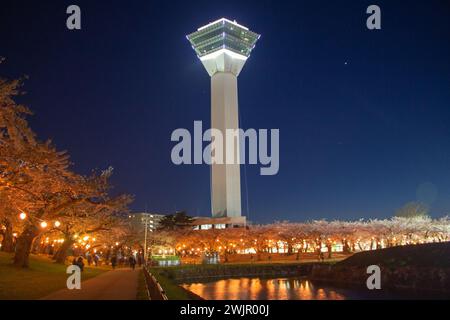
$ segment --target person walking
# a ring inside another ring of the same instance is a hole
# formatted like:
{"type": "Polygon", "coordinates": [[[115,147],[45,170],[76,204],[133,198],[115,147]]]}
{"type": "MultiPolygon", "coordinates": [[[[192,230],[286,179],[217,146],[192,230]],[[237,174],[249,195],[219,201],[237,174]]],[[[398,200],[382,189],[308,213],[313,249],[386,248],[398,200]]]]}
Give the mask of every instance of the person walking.
{"type": "Polygon", "coordinates": [[[99,261],[99,257],[96,253],[93,258],[95,266],[98,266],[99,261]]]}
{"type": "Polygon", "coordinates": [[[112,256],[111,259],[111,264],[113,269],[115,269],[117,265],[117,258],[116,256],[112,256]]]}
{"type": "Polygon", "coordinates": [[[132,254],[129,258],[129,262],[130,268],[133,268],[131,269],[135,270],[136,260],[132,254]]]}

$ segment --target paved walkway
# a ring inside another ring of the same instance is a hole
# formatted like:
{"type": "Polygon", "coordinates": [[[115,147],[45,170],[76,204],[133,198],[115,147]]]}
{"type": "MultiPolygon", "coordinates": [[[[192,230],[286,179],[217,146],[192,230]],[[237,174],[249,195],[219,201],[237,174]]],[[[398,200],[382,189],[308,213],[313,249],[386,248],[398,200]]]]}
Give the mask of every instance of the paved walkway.
{"type": "Polygon", "coordinates": [[[73,290],[63,289],[44,297],[43,300],[135,300],[137,295],[139,269],[134,270],[128,269],[117,269],[117,270],[106,272],[94,278],[84,281],[82,281],[80,290],[73,290]]]}

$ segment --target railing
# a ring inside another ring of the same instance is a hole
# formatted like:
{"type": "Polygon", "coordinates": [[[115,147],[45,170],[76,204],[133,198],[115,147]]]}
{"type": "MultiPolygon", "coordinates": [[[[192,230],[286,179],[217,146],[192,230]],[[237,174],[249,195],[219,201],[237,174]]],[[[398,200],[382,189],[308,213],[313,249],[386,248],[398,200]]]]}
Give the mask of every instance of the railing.
{"type": "Polygon", "coordinates": [[[164,290],[159,283],[155,277],[148,271],[147,267],[144,267],[143,270],[146,282],[146,284],[148,295],[150,300],[168,300],[167,295],[166,295],[164,290]]]}

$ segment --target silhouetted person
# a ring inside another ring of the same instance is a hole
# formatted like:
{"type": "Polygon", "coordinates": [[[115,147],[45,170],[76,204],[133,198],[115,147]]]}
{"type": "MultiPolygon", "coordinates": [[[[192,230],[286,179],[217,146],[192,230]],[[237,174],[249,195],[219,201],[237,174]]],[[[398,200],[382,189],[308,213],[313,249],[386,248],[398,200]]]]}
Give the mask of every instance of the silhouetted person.
{"type": "Polygon", "coordinates": [[[93,258],[95,266],[98,266],[99,261],[99,257],[96,253],[93,258]]]}
{"type": "Polygon", "coordinates": [[[319,255],[319,259],[322,263],[324,261],[325,257],[323,252],[321,251],[320,251],[319,255]]]}
{"type": "Polygon", "coordinates": [[[134,271],[136,263],[136,258],[135,260],[134,256],[131,255],[129,258],[129,264],[130,266],[134,271]]]}
{"type": "Polygon", "coordinates": [[[117,265],[117,258],[116,256],[112,256],[111,261],[112,268],[115,269],[117,265]]]}
{"type": "Polygon", "coordinates": [[[82,272],[84,269],[84,265],[83,258],[80,256],[77,260],[77,264],[82,272]]]}

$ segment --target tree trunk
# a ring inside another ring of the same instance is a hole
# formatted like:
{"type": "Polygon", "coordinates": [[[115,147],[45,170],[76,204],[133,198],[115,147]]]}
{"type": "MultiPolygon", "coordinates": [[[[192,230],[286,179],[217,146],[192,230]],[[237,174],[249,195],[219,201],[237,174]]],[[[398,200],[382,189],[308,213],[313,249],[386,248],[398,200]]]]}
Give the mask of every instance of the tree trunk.
{"type": "Polygon", "coordinates": [[[12,225],[9,220],[5,220],[4,223],[6,229],[4,230],[2,244],[1,250],[5,252],[14,252],[14,242],[12,225]]]}
{"type": "Polygon", "coordinates": [[[31,249],[32,244],[35,237],[39,234],[39,230],[36,226],[29,224],[25,228],[21,235],[17,239],[15,255],[13,264],[18,267],[28,268],[29,256],[31,249]]]}
{"type": "Polygon", "coordinates": [[[69,250],[74,243],[74,240],[70,237],[65,237],[63,244],[61,245],[54,255],[53,258],[54,259],[56,263],[63,264],[64,264],[69,250]]]}
{"type": "Polygon", "coordinates": [[[257,261],[261,261],[261,251],[259,250],[257,250],[257,255],[256,253],[257,259],[257,261]]]}
{"type": "Polygon", "coordinates": [[[288,256],[292,255],[293,251],[293,246],[290,242],[288,245],[288,249],[287,254],[288,256]]]}
{"type": "Polygon", "coordinates": [[[351,252],[351,248],[348,241],[344,240],[341,241],[343,245],[343,253],[349,254],[351,252]]]}
{"type": "Polygon", "coordinates": [[[328,259],[331,259],[332,257],[332,245],[330,244],[327,245],[328,253],[328,259]]]}
{"type": "MultiPolygon", "coordinates": [[[[360,251],[364,251],[363,247],[362,247],[360,242],[358,242],[358,246],[360,251]]],[[[370,250],[372,250],[371,247],[370,250]]],[[[353,250],[356,251],[356,250],[357,249],[353,250]]]]}
{"type": "Polygon", "coordinates": [[[40,252],[42,246],[41,241],[41,237],[39,236],[40,237],[36,237],[34,241],[32,246],[31,253],[36,254],[40,252]]]}

